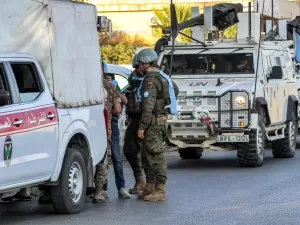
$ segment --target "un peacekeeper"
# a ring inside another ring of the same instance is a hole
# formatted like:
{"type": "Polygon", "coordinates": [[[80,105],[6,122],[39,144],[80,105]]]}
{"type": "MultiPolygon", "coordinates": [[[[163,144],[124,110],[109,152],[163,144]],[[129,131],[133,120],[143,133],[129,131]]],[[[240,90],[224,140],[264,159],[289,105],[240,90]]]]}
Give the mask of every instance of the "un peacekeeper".
{"type": "Polygon", "coordinates": [[[129,85],[128,89],[126,92],[126,96],[128,100],[126,107],[126,111],[129,122],[125,134],[123,151],[125,156],[129,163],[133,171],[135,179],[135,184],[133,188],[128,190],[130,194],[139,194],[144,188],[146,183],[143,172],[141,158],[141,140],[136,137],[139,126],[139,121],[141,117],[140,103],[138,102],[137,95],[137,91],[145,75],[142,74],[137,61],[137,55],[135,55],[133,59],[132,68],[133,66],[134,70],[128,79],[129,85]]]}
{"type": "Polygon", "coordinates": [[[108,166],[108,159],[111,155],[111,126],[112,114],[116,114],[117,115],[121,114],[122,111],[121,106],[121,100],[117,91],[114,85],[105,79],[104,80],[104,76],[106,68],[106,64],[102,62],[103,74],[102,81],[103,79],[103,85],[107,93],[107,97],[105,103],[105,108],[107,112],[107,119],[108,125],[107,123],[108,128],[107,139],[107,150],[105,158],[99,163],[97,164],[94,178],[95,186],[96,189],[93,198],[93,202],[96,203],[103,202],[105,201],[105,197],[103,194],[103,186],[106,182],[107,178],[108,166]]]}
{"type": "Polygon", "coordinates": [[[155,51],[151,49],[145,49],[139,52],[137,58],[142,72],[146,75],[138,92],[141,103],[142,116],[139,123],[138,138],[142,139],[142,161],[146,176],[146,186],[142,193],[137,197],[146,201],[162,201],[166,200],[166,195],[165,186],[167,178],[167,167],[164,155],[164,150],[163,143],[167,135],[167,117],[166,106],[171,105],[175,104],[176,112],[177,114],[177,108],[176,97],[179,91],[177,86],[166,74],[164,78],[161,71],[157,70],[157,61],[158,57],[155,51]],[[173,93],[169,90],[171,85],[173,93]]]}

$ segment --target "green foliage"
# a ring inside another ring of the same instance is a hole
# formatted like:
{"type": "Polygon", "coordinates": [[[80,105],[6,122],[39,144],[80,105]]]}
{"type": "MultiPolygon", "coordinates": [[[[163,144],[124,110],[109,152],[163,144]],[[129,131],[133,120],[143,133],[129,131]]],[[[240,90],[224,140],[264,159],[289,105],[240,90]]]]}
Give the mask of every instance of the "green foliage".
{"type": "Polygon", "coordinates": [[[228,28],[222,32],[222,36],[226,38],[235,38],[237,33],[237,26],[236,24],[228,28]]]}
{"type": "Polygon", "coordinates": [[[131,64],[134,56],[138,47],[150,47],[151,43],[149,45],[149,42],[142,37],[138,35],[134,34],[135,35],[130,35],[124,32],[117,31],[113,33],[112,38],[111,40],[105,40],[101,39],[98,41],[100,41],[102,56],[104,62],[114,64],[131,64]]]}
{"type": "Polygon", "coordinates": [[[135,54],[135,47],[131,45],[121,43],[114,45],[110,45],[102,46],[102,57],[104,61],[104,62],[114,64],[131,64],[133,58],[135,54]]]}
{"type": "MultiPolygon", "coordinates": [[[[158,19],[159,25],[153,28],[153,36],[157,38],[159,38],[163,36],[162,32],[162,28],[165,28],[171,26],[171,18],[170,7],[169,5],[165,5],[162,9],[158,9],[154,8],[153,12],[156,18],[158,19]]],[[[187,20],[191,18],[191,8],[190,6],[182,5],[175,5],[178,23],[180,23],[187,20]]],[[[177,41],[182,42],[190,42],[190,39],[183,36],[179,34],[177,38],[177,41]]],[[[191,32],[190,28],[188,28],[181,31],[181,32],[187,35],[191,36],[191,32]]]]}
{"type": "Polygon", "coordinates": [[[110,44],[115,45],[119,43],[125,44],[127,45],[131,45],[135,47],[150,46],[152,45],[152,43],[144,37],[137,34],[129,34],[123,31],[115,31],[112,36],[112,39],[110,40],[110,44]]]}
{"type": "MultiPolygon", "coordinates": [[[[162,28],[168,27],[171,26],[170,8],[169,5],[165,5],[162,9],[153,9],[153,12],[155,16],[159,21],[159,25],[153,28],[153,35],[157,38],[159,38],[163,36],[162,32],[162,28]]],[[[180,23],[187,20],[191,18],[191,6],[181,5],[177,5],[176,7],[176,11],[178,22],[179,23],[180,23]]],[[[235,25],[231,27],[222,32],[222,36],[225,38],[235,38],[236,36],[237,30],[237,26],[235,25]]],[[[181,35],[178,35],[177,40],[177,41],[182,42],[190,42],[191,40],[181,35]]],[[[191,36],[191,32],[190,28],[188,28],[181,31],[181,32],[190,36],[191,36]]]]}

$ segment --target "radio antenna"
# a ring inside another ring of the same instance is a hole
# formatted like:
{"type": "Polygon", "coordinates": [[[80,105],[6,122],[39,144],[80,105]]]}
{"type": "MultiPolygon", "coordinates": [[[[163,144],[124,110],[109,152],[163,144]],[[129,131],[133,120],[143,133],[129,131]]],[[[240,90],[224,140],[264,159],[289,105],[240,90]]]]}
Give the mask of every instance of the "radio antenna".
{"type": "Polygon", "coordinates": [[[178,26],[178,22],[176,12],[175,5],[173,4],[173,0],[171,0],[170,6],[171,22],[171,31],[172,43],[172,47],[171,54],[169,75],[171,79],[172,73],[173,61],[174,51],[175,39],[177,38],[179,31],[178,26]]]}

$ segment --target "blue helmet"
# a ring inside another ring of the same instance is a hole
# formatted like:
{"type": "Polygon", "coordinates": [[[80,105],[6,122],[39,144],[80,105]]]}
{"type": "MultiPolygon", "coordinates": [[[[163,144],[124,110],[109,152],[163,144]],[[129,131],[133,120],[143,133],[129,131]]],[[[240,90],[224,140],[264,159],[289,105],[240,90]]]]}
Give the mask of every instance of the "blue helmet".
{"type": "Polygon", "coordinates": [[[153,62],[157,62],[158,58],[158,56],[156,52],[154,50],[150,49],[144,49],[140,51],[137,55],[137,61],[142,63],[145,64],[151,63],[153,62]]]}

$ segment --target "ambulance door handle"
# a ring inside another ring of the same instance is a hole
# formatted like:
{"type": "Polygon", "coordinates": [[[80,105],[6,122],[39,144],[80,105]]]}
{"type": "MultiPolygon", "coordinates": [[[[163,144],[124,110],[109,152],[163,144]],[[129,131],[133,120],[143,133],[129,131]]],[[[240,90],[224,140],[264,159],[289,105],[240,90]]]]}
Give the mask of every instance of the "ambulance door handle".
{"type": "Polygon", "coordinates": [[[47,115],[47,118],[50,119],[54,119],[55,118],[55,114],[51,113],[47,115]]]}
{"type": "Polygon", "coordinates": [[[23,124],[23,120],[15,120],[12,124],[15,126],[19,126],[23,124]]]}

